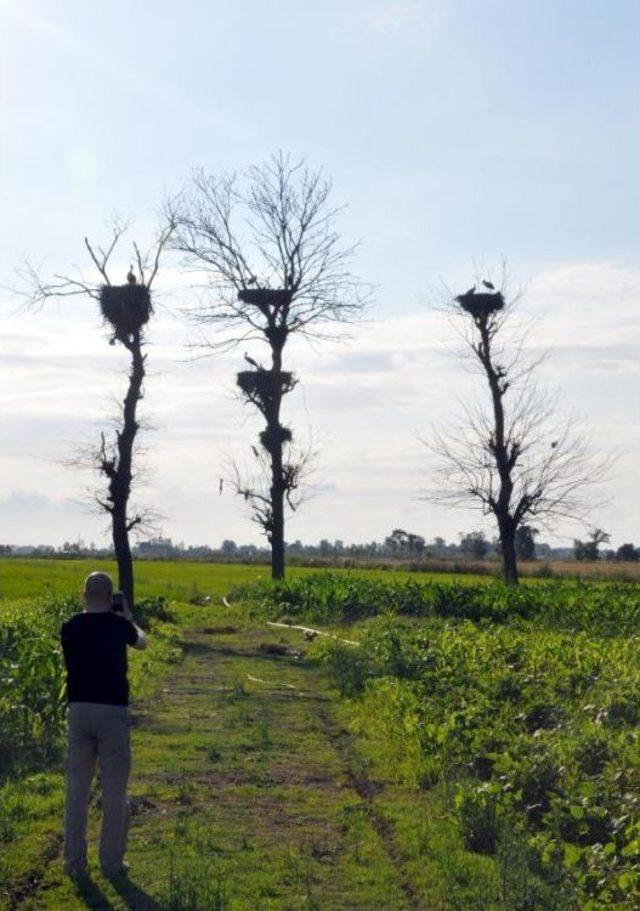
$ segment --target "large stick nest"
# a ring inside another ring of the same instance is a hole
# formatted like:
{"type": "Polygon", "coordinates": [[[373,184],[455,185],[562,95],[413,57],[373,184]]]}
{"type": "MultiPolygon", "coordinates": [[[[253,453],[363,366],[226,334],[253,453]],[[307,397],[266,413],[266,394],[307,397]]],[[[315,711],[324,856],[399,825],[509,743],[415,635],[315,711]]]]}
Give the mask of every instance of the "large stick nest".
{"type": "Polygon", "coordinates": [[[455,299],[465,311],[469,313],[474,317],[483,317],[503,309],[504,305],[504,297],[500,291],[492,293],[477,293],[472,290],[456,297],[455,299]]]}
{"type": "Polygon", "coordinates": [[[152,307],[149,289],[145,284],[127,284],[119,286],[105,285],[100,289],[100,305],[102,314],[106,322],[112,326],[117,338],[127,338],[140,329],[149,321],[152,311],[152,307]]]}
{"type": "Polygon", "coordinates": [[[255,306],[263,313],[271,309],[277,309],[290,302],[292,295],[291,290],[287,289],[251,288],[238,291],[238,298],[241,302],[255,306]]]}
{"type": "Polygon", "coordinates": [[[275,402],[276,398],[284,396],[293,389],[297,381],[292,373],[284,371],[276,372],[269,370],[260,369],[258,370],[244,371],[237,373],[237,384],[249,399],[258,401],[265,405],[275,402]]]}
{"type": "Polygon", "coordinates": [[[259,434],[259,438],[262,445],[268,452],[272,453],[278,449],[281,445],[292,440],[292,433],[290,429],[280,425],[268,428],[264,430],[259,434]]]}

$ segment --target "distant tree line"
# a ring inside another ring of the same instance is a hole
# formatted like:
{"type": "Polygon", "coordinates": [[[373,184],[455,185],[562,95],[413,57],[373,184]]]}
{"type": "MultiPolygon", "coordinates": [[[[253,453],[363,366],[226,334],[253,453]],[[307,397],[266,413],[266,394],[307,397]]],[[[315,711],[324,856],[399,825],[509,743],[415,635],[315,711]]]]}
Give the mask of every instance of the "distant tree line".
{"type": "MultiPolygon", "coordinates": [[[[448,542],[439,535],[428,541],[424,536],[395,528],[392,533],[379,542],[346,543],[340,539],[322,539],[318,542],[306,544],[299,540],[285,543],[286,556],[302,560],[331,559],[428,561],[434,559],[443,560],[498,561],[501,556],[499,539],[489,539],[483,531],[476,530],[459,534],[459,542],[448,542]]],[[[268,562],[271,552],[270,547],[237,543],[231,539],[224,539],[218,548],[207,545],[186,545],[161,535],[137,542],[133,549],[133,556],[137,559],[208,561],[268,562]]],[[[573,547],[554,547],[546,543],[534,541],[537,531],[525,526],[517,540],[518,559],[525,561],[536,560],[557,560],[639,562],[640,548],[631,543],[624,543],[616,549],[602,549],[599,545],[609,541],[608,535],[603,539],[601,529],[594,529],[587,542],[576,540],[573,547]]],[[[30,546],[0,545],[0,556],[9,557],[33,556],[48,558],[84,558],[113,559],[114,548],[97,546],[80,540],[63,542],[62,546],[42,545],[30,546]]]]}

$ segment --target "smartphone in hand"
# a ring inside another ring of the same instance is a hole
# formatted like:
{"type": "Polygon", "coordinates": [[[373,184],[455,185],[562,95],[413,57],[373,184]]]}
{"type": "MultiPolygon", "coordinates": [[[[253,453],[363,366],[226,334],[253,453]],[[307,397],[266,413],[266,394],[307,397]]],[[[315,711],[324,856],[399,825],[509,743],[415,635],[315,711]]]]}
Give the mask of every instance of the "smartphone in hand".
{"type": "Polygon", "coordinates": [[[119,591],[114,591],[112,598],[112,610],[117,613],[124,613],[124,597],[123,592],[119,591]]]}

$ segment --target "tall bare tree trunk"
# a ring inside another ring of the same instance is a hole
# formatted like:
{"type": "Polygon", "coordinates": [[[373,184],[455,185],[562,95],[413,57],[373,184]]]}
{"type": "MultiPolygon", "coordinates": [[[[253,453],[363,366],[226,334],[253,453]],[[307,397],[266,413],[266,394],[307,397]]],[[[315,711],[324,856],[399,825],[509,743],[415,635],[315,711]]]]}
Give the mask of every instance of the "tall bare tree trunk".
{"type": "Polygon", "coordinates": [[[142,389],[145,373],[145,357],[142,352],[141,330],[135,330],[130,337],[123,343],[131,355],[131,367],[127,392],[123,404],[123,417],[122,428],[117,435],[117,460],[115,465],[107,460],[103,460],[103,469],[110,479],[108,498],[111,504],[112,538],[118,566],[119,586],[131,608],[134,606],[134,575],[129,533],[139,519],[128,520],[128,506],[131,489],[133,452],[136,435],[139,428],[136,412],[138,403],[143,396],[142,389]]]}
{"type": "Polygon", "coordinates": [[[518,574],[515,541],[515,527],[513,522],[508,522],[505,527],[500,529],[501,548],[503,567],[503,577],[506,584],[510,585],[514,585],[518,583],[518,574]]]}
{"type": "Polygon", "coordinates": [[[126,514],[121,508],[112,513],[112,537],[118,568],[119,588],[123,593],[128,606],[132,608],[134,604],[134,578],[133,563],[128,532],[126,514]]]}
{"type": "Polygon", "coordinates": [[[302,499],[297,494],[312,454],[292,447],[292,431],[280,423],[281,400],[294,389],[298,378],[282,368],[282,353],[289,335],[296,334],[308,338],[321,337],[321,324],[351,322],[360,312],[367,296],[347,268],[355,248],[342,246],[333,222],[339,211],[329,204],[331,185],[319,171],[309,171],[303,162],[294,162],[281,152],[264,165],[247,170],[244,188],[233,175],[209,175],[201,171],[194,176],[193,192],[167,204],[167,212],[177,229],[173,245],[185,255],[187,264],[210,272],[217,298],[198,307],[196,319],[227,329],[212,346],[234,346],[249,339],[268,343],[272,362],[269,370],[245,353],[245,360],[255,369],[239,371],[236,379],[245,399],[265,418],[267,428],[260,433],[260,447],[252,447],[259,466],[259,476],[250,480],[236,469],[233,486],[248,504],[252,519],[262,528],[271,546],[273,579],[283,578],[285,570],[285,509],[295,511],[302,499]],[[242,234],[235,231],[242,224],[242,234]]]}
{"type": "Polygon", "coordinates": [[[272,334],[270,341],[272,348],[272,370],[274,378],[274,410],[268,421],[267,431],[271,444],[270,454],[272,475],[271,490],[272,512],[271,547],[271,573],[273,579],[283,579],[285,575],[285,549],[284,536],[285,532],[284,501],[286,487],[283,471],[283,449],[284,439],[283,428],[280,422],[280,413],[282,398],[282,350],[285,343],[272,334]]]}
{"type": "Polygon", "coordinates": [[[491,392],[494,418],[492,438],[489,443],[489,447],[493,454],[500,482],[498,496],[492,505],[499,527],[504,582],[511,586],[517,584],[518,578],[515,542],[516,525],[511,514],[511,500],[513,491],[512,470],[518,453],[514,443],[510,448],[505,439],[505,419],[503,399],[508,387],[501,370],[492,360],[491,339],[487,324],[487,316],[482,316],[477,321],[481,339],[479,355],[485,371],[491,392]]]}
{"type": "Polygon", "coordinates": [[[487,279],[482,279],[482,289],[477,292],[478,278],[472,288],[449,301],[454,313],[462,317],[461,336],[473,355],[490,390],[491,401],[463,404],[464,423],[455,422],[443,432],[435,431],[430,448],[439,458],[439,481],[429,498],[451,506],[472,505],[480,507],[485,516],[492,515],[498,528],[504,581],[510,586],[518,583],[517,555],[522,552],[517,546],[526,530],[532,546],[534,530],[528,523],[536,517],[565,521],[569,516],[582,522],[594,503],[581,492],[601,480],[609,464],[607,459],[591,460],[587,438],[573,432],[572,421],[554,422],[555,404],[552,397],[537,389],[533,374],[540,361],[526,351],[526,332],[509,333],[509,321],[517,298],[510,300],[487,279]]]}
{"type": "Polygon", "coordinates": [[[91,467],[106,479],[107,492],[96,491],[95,499],[100,508],[110,515],[112,538],[118,567],[119,585],[131,608],[134,604],[134,573],[129,537],[130,531],[144,520],[142,515],[129,516],[129,511],[133,472],[134,445],[139,427],[137,420],[137,407],[142,396],[146,357],[142,352],[144,329],[152,314],[151,288],[159,269],[161,256],[176,229],[175,221],[170,216],[160,225],[152,249],[143,255],[135,239],[132,243],[132,257],[125,285],[111,280],[109,265],[113,253],[127,229],[115,221],[113,225],[111,241],[104,247],[94,246],[86,236],[83,243],[100,280],[88,283],[81,277],[57,275],[53,282],[43,282],[35,270],[29,269],[28,274],[32,289],[30,296],[32,305],[38,305],[52,297],[86,296],[98,302],[105,326],[109,328],[110,344],[119,343],[130,353],[128,385],[115,435],[115,443],[102,432],[100,443],[91,454],[91,467]]]}
{"type": "Polygon", "coordinates": [[[271,490],[273,517],[273,526],[271,534],[271,574],[273,579],[283,579],[285,574],[284,531],[285,524],[284,515],[284,491],[282,481],[282,444],[278,444],[278,451],[272,454],[272,483],[271,490]]]}

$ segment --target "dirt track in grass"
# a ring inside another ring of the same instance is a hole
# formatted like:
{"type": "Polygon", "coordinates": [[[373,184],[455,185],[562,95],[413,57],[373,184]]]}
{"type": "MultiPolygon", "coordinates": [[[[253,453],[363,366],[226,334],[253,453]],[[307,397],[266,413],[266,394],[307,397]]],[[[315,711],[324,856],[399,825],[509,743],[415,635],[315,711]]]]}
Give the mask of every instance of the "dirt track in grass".
{"type": "Polygon", "coordinates": [[[430,907],[420,897],[395,840],[393,827],[375,804],[385,785],[372,780],[339,721],[334,700],[323,672],[304,658],[299,634],[285,631],[280,635],[259,625],[220,626],[204,624],[186,629],[185,655],[149,702],[134,707],[134,764],[131,784],[132,814],[128,858],[131,863],[131,881],[113,885],[101,877],[94,862],[98,811],[92,812],[92,879],[76,887],[61,875],[59,851],[49,861],[36,889],[14,896],[11,908],[201,909],[316,911],[408,911],[430,907]]]}

